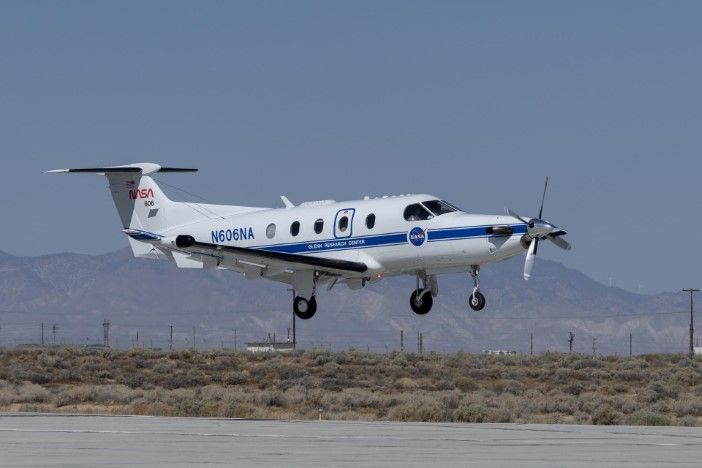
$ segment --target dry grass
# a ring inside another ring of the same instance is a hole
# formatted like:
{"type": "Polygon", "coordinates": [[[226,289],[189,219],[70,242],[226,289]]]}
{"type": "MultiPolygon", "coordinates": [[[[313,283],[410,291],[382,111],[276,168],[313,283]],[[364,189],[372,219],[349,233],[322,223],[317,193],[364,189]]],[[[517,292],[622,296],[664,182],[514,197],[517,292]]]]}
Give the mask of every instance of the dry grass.
{"type": "Polygon", "coordinates": [[[299,352],[293,355],[236,353],[229,351],[211,351],[93,350],[78,348],[0,350],[0,411],[88,412],[154,415],[316,419],[321,408],[324,419],[426,421],[675,425],[695,426],[702,422],[702,385],[691,385],[691,377],[702,381],[701,361],[677,355],[653,355],[629,358],[550,353],[534,356],[492,356],[463,354],[374,354],[354,350],[334,353],[317,350],[299,352]]]}

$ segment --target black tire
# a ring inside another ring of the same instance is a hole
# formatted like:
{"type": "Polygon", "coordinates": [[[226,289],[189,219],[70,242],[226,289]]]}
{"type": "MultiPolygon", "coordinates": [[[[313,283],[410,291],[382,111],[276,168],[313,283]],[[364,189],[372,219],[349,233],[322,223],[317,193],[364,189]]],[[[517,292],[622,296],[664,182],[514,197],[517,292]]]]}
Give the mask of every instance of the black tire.
{"type": "Polygon", "coordinates": [[[308,300],[299,296],[295,298],[293,304],[294,312],[297,317],[303,320],[307,320],[311,318],[315,315],[317,309],[317,305],[315,297],[313,296],[308,300]]]}
{"type": "Polygon", "coordinates": [[[420,290],[416,290],[411,293],[410,299],[410,305],[412,309],[416,314],[420,315],[424,315],[428,313],[431,309],[433,304],[433,299],[430,292],[428,292],[419,298],[422,291],[420,290]]]}
{"type": "Polygon", "coordinates": [[[485,306],[486,300],[484,296],[481,292],[477,291],[469,297],[468,301],[469,305],[474,311],[478,311],[482,310],[485,306]]]}

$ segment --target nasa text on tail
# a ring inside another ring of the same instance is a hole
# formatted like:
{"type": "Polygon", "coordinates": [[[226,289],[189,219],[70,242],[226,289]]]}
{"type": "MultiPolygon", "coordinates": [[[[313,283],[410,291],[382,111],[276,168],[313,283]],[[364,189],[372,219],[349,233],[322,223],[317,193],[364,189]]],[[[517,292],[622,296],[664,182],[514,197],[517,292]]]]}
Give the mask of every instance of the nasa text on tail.
{"type": "Polygon", "coordinates": [[[410,295],[410,306],[416,314],[427,314],[438,292],[437,276],[444,273],[468,272],[474,281],[468,297],[469,306],[475,311],[485,307],[485,298],[480,291],[479,275],[481,266],[509,258],[526,251],[524,279],[529,279],[540,240],[549,240],[562,249],[570,250],[570,245],[563,237],[567,232],[541,219],[548,178],[545,185],[538,217],[526,219],[511,211],[506,215],[469,214],[433,195],[409,195],[340,202],[329,200],[302,203],[296,206],[282,195],[283,208],[267,208],[176,202],[169,200],[150,176],[155,173],[190,172],[196,169],[162,167],[151,162],[110,167],[54,170],[49,173],[92,173],[105,175],[134,256],[174,261],[179,268],[215,268],[232,270],[243,274],[248,278],[263,278],[290,284],[294,291],[294,312],[302,319],[310,319],[316,312],[316,292],[319,287],[330,289],[342,282],[352,289],[359,289],[369,282],[377,282],[388,276],[409,275],[416,277],[416,288],[410,295]]]}

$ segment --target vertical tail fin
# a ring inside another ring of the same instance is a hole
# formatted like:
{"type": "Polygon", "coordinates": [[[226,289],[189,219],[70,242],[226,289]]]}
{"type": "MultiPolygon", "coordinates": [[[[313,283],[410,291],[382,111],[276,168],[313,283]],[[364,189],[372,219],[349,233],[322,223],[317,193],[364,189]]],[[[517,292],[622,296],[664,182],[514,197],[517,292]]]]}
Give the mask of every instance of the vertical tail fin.
{"type": "Polygon", "coordinates": [[[144,240],[158,238],[158,233],[167,228],[185,222],[182,211],[175,209],[179,203],[169,200],[149,175],[158,172],[194,172],[198,169],[172,168],[163,167],[152,163],[141,163],[128,165],[97,168],[63,169],[47,171],[49,173],[93,173],[106,176],[108,180],[110,190],[124,229],[130,234],[129,241],[135,256],[154,256],[154,250],[151,245],[138,239],[140,233],[144,236],[144,240]]]}

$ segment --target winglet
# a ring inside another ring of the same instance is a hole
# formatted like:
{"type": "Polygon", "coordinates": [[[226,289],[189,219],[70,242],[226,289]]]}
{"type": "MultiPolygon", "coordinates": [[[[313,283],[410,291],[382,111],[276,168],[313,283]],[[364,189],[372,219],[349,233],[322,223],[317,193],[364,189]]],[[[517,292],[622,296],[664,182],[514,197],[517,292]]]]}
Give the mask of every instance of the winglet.
{"type": "Polygon", "coordinates": [[[282,195],[280,197],[282,201],[286,208],[290,208],[295,207],[295,206],[286,196],[282,195]]]}

